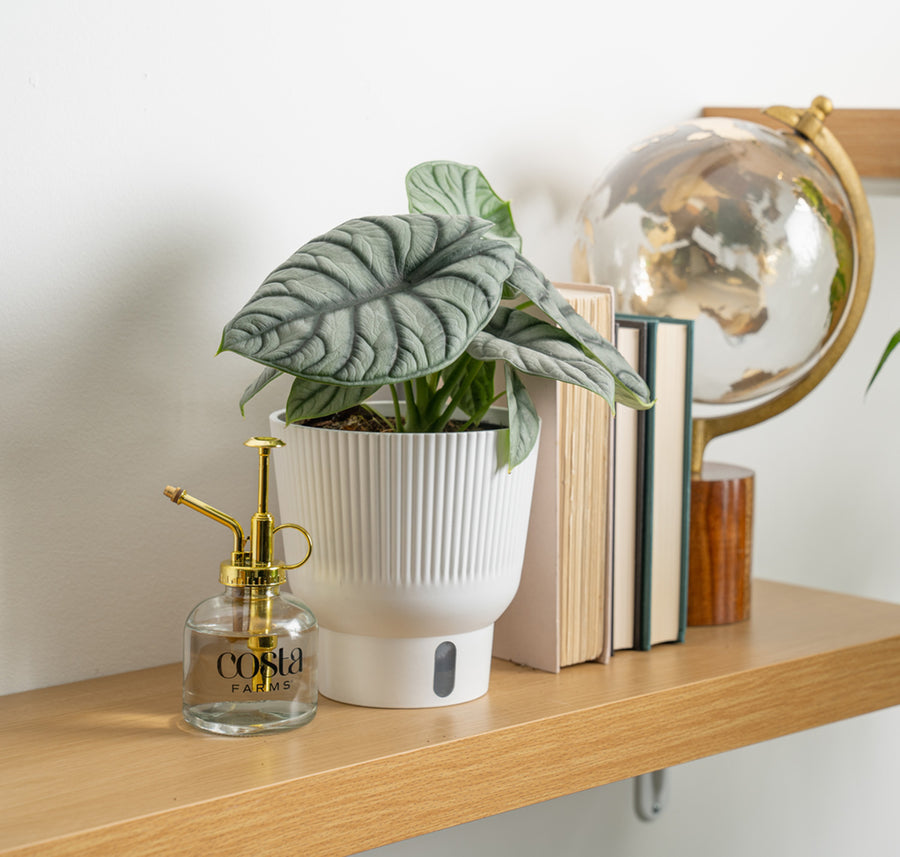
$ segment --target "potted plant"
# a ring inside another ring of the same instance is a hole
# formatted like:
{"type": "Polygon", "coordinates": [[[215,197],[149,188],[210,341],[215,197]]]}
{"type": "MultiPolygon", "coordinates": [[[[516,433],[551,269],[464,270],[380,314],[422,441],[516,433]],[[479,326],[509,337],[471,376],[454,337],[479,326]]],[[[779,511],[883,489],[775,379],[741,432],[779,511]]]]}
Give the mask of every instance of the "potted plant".
{"type": "Polygon", "coordinates": [[[292,578],[292,586],[318,614],[320,629],[320,688],[326,696],[359,704],[404,707],[448,704],[480,696],[487,690],[493,624],[511,600],[518,585],[527,530],[539,419],[519,373],[578,384],[615,403],[641,408],[649,406],[647,386],[609,342],[600,337],[523,255],[509,210],[476,168],[448,162],[427,162],[407,175],[410,215],[362,217],[343,224],[304,245],[271,275],[225,328],[220,348],[261,363],[266,369],[241,398],[241,407],[281,373],[293,378],[284,411],[273,416],[273,425],[289,443],[275,463],[280,512],[310,529],[316,546],[306,575],[292,578]],[[391,431],[355,432],[308,426],[316,418],[359,416],[361,409],[391,431]],[[376,407],[368,402],[381,389],[387,400],[376,407]],[[506,414],[501,417],[494,406],[505,394],[506,414]],[[300,472],[288,474],[281,462],[294,464],[300,472]],[[503,423],[485,430],[487,419],[503,423]]]}

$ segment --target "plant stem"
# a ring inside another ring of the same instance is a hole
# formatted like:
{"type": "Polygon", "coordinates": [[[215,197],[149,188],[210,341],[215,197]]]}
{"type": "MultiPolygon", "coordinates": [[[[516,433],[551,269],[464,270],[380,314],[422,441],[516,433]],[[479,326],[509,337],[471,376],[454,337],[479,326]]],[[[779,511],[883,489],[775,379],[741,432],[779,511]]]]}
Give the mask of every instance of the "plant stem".
{"type": "Polygon", "coordinates": [[[389,385],[393,402],[394,412],[395,417],[396,431],[400,432],[403,431],[404,421],[399,398],[395,384],[389,385]]]}
{"type": "Polygon", "coordinates": [[[455,388],[447,392],[450,400],[444,411],[440,416],[433,430],[443,432],[457,407],[457,399],[462,392],[470,387],[476,377],[481,370],[481,362],[471,358],[467,358],[468,365],[464,367],[466,372],[462,377],[455,380],[455,388]]]}
{"type": "Polygon", "coordinates": [[[451,415],[455,407],[455,402],[461,389],[461,383],[468,373],[470,365],[474,363],[478,365],[477,361],[463,353],[451,366],[449,373],[444,377],[443,384],[431,399],[425,418],[429,426],[429,430],[438,431],[442,430],[449,418],[445,418],[446,411],[449,406],[451,415]],[[434,428],[435,424],[439,425],[439,428],[434,428]]]}
{"type": "Polygon", "coordinates": [[[421,425],[421,416],[416,401],[415,390],[412,382],[408,380],[403,382],[406,404],[406,419],[403,431],[412,432],[418,432],[422,430],[421,425]]]}
{"type": "MultiPolygon", "coordinates": [[[[362,406],[371,416],[379,421],[390,430],[397,430],[396,425],[391,423],[388,417],[381,414],[375,409],[364,403],[362,406]]],[[[396,418],[398,415],[397,402],[395,398],[394,406],[396,418]]]]}
{"type": "Polygon", "coordinates": [[[499,392],[477,413],[472,415],[468,421],[462,426],[461,431],[465,431],[474,426],[480,425],[481,422],[486,414],[493,404],[505,395],[505,392],[499,392]]]}
{"type": "MultiPolygon", "coordinates": [[[[399,431],[412,432],[443,432],[459,407],[460,402],[486,364],[464,353],[449,366],[446,375],[436,373],[402,382],[406,406],[405,420],[400,417],[400,402],[397,385],[391,385],[391,392],[399,431]]],[[[479,423],[493,403],[504,394],[500,393],[489,400],[465,425],[466,429],[479,423]]]]}
{"type": "Polygon", "coordinates": [[[432,398],[433,390],[427,379],[423,377],[415,378],[416,400],[417,404],[421,409],[422,403],[425,403],[427,416],[427,405],[432,398]]]}

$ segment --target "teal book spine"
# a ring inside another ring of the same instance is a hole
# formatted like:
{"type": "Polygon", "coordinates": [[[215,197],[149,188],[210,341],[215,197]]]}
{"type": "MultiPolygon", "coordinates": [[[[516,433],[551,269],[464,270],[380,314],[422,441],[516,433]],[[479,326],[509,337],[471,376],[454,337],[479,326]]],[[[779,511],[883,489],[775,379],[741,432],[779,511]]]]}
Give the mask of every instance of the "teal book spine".
{"type": "MultiPolygon", "coordinates": [[[[640,529],[640,562],[636,601],[638,612],[636,616],[636,649],[646,651],[651,648],[651,603],[653,580],[653,531],[655,475],[656,414],[655,407],[643,412],[643,454],[640,529]]],[[[645,352],[646,356],[644,376],[653,399],[657,397],[657,319],[638,318],[645,326],[645,352]]]]}

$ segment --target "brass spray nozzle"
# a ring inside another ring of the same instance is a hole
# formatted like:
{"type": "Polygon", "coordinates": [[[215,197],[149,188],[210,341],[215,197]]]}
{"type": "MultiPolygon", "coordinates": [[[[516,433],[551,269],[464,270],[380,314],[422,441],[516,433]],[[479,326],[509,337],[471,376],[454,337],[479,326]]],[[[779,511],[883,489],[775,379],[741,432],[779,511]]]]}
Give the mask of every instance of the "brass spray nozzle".
{"type": "Polygon", "coordinates": [[[204,502],[186,493],[182,487],[165,486],[164,493],[173,503],[185,505],[230,528],[234,534],[234,553],[242,553],[245,539],[241,525],[237,520],[204,502]]]}

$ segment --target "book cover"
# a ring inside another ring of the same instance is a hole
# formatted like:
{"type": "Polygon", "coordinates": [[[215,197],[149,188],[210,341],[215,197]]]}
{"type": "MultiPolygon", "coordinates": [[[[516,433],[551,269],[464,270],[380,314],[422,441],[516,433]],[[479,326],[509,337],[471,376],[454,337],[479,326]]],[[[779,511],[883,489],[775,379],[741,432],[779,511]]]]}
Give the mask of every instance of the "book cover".
{"type": "Polygon", "coordinates": [[[616,323],[631,321],[644,325],[646,333],[646,366],[643,375],[657,404],[646,413],[644,432],[643,517],[640,547],[642,552],[641,569],[636,582],[636,602],[638,609],[637,647],[645,650],[658,643],[683,641],[686,623],[689,546],[691,416],[692,382],[693,321],[683,319],[619,316],[616,323]]]}
{"type": "MultiPolygon", "coordinates": [[[[637,633],[640,627],[642,536],[643,531],[645,434],[648,412],[618,407],[614,423],[614,477],[612,595],[612,647],[614,651],[639,647],[640,643],[637,633]]],[[[616,346],[625,359],[643,378],[647,368],[647,325],[639,319],[627,319],[617,316],[615,323],[616,346]]]]}
{"type": "MultiPolygon", "coordinates": [[[[523,378],[542,420],[540,445],[531,516],[521,583],[513,602],[495,626],[494,656],[556,673],[564,666],[591,660],[607,661],[611,653],[612,479],[612,411],[600,397],[581,388],[536,377],[523,378]]],[[[578,284],[556,284],[561,293],[607,340],[613,337],[613,291],[608,287],[578,284]]]]}

